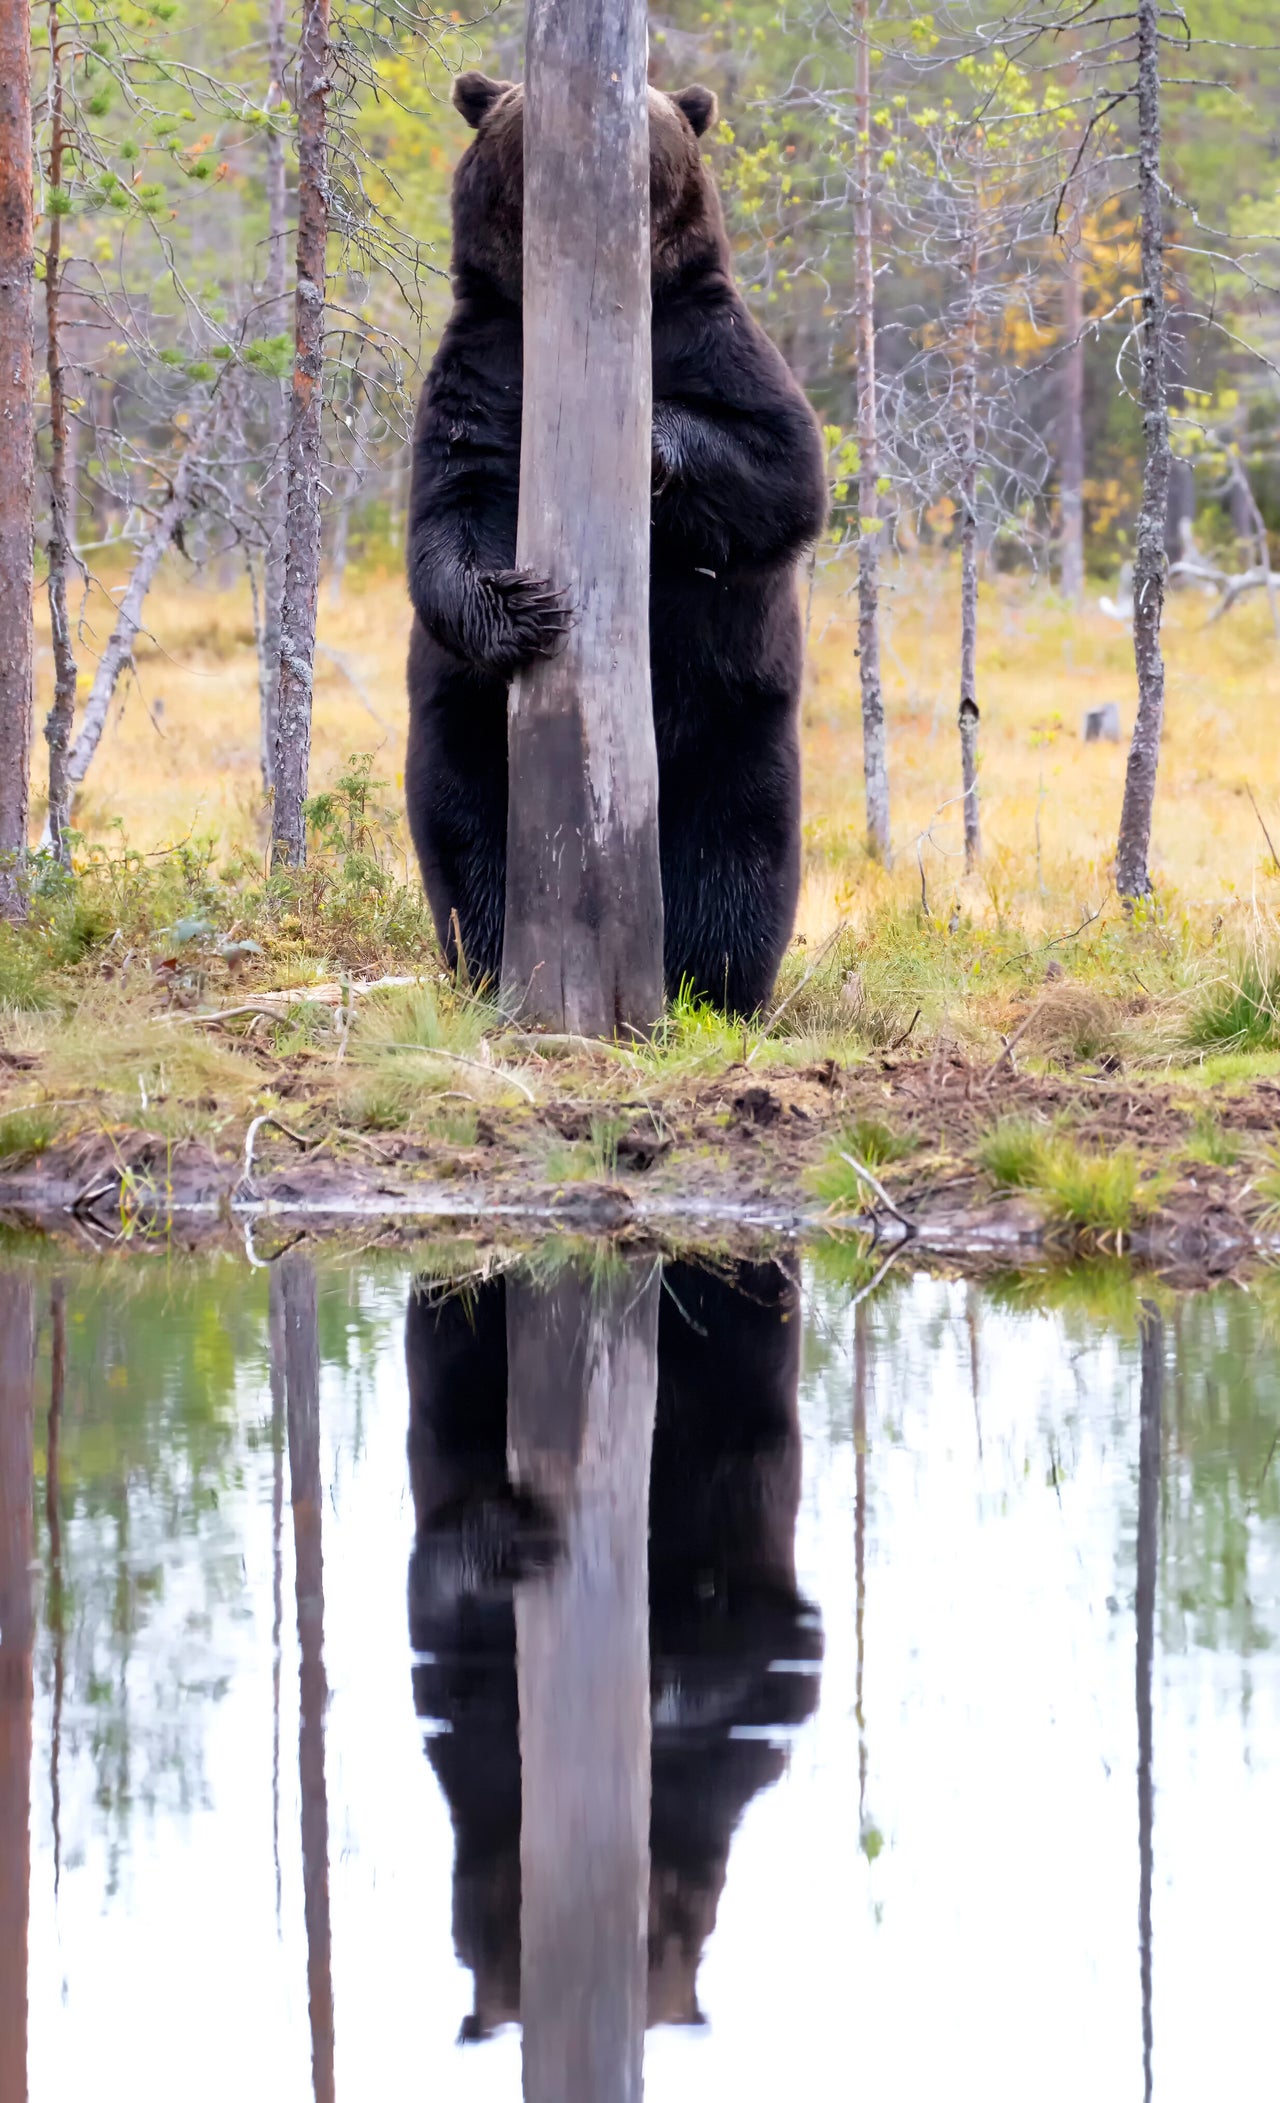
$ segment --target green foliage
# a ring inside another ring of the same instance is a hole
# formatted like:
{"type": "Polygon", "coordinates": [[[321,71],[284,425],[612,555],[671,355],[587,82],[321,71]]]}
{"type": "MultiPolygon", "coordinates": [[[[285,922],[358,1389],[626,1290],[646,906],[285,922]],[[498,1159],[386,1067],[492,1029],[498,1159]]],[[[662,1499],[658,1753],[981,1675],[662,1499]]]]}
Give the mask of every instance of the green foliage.
{"type": "Polygon", "coordinates": [[[977,1162],[1001,1188],[1022,1190],[1039,1197],[1050,1217],[1076,1229],[1110,1233],[1129,1228],[1137,1210],[1147,1207],[1159,1196],[1160,1182],[1149,1182],[1143,1190],[1141,1162],[1133,1148],[1124,1144],[1101,1154],[1086,1150],[1064,1132],[1018,1116],[1001,1119],[980,1141],[976,1149],[977,1162]]]}
{"type": "Polygon", "coordinates": [[[60,1121],[55,1109],[40,1106],[0,1113],[0,1161],[10,1166],[20,1159],[45,1152],[58,1136],[60,1121]]]}
{"type": "Polygon", "coordinates": [[[1252,952],[1229,965],[1226,979],[1210,984],[1193,1014],[1188,1031],[1188,1042],[1198,1049],[1218,1051],[1254,1051],[1280,1045],[1280,963],[1252,952]]]}

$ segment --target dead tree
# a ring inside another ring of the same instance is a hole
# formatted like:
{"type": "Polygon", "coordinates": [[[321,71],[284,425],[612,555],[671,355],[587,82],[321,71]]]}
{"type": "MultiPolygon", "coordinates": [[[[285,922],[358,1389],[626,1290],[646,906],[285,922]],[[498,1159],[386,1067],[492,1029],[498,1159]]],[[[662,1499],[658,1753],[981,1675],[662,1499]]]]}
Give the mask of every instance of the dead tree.
{"type": "Polygon", "coordinates": [[[50,397],[50,511],[47,584],[54,665],[54,698],[43,729],[48,748],[48,835],[51,852],[63,867],[70,868],[69,838],[71,789],[67,767],[76,700],[77,669],[68,608],[68,582],[72,559],[73,498],[71,481],[66,387],[61,334],[63,171],[65,138],[63,80],[58,0],[49,0],[49,231],[45,257],[46,358],[50,397]]]}
{"type": "Polygon", "coordinates": [[[1133,635],[1139,699],[1127,769],[1116,857],[1116,886],[1121,898],[1131,901],[1148,896],[1152,889],[1148,863],[1156,782],[1163,728],[1165,672],[1160,644],[1165,588],[1165,527],[1171,460],[1166,371],[1167,304],[1165,287],[1161,147],[1160,0],[1137,0],[1138,199],[1140,216],[1141,304],[1137,334],[1141,376],[1139,394],[1144,434],[1143,490],[1137,526],[1133,586],[1133,635]]]}
{"type": "Polygon", "coordinates": [[[973,229],[967,257],[967,293],[958,381],[960,428],[960,484],[961,634],[958,723],[960,739],[965,872],[970,874],[982,859],[977,774],[977,747],[980,713],[977,698],[977,627],[978,593],[977,505],[978,446],[977,415],[978,377],[978,312],[980,256],[976,225],[973,229]]]}
{"type": "Polygon", "coordinates": [[[290,414],[286,527],[287,555],[281,616],[280,667],[275,748],[272,867],[302,867],[306,856],[305,805],[308,787],[315,641],[320,567],[322,474],[321,431],[326,252],[329,223],[329,167],[326,103],[330,92],[329,0],[303,0],[296,72],[298,191],[295,309],[295,357],[290,414]]]}
{"type": "Polygon", "coordinates": [[[652,1027],[662,1008],[662,905],[658,854],[656,757],[649,668],[648,613],[652,407],[646,11],[640,0],[531,0],[527,29],[524,125],[524,377],[517,564],[565,589],[575,612],[565,648],[515,678],[509,704],[509,816],[503,989],[507,1004],[558,1029],[594,1036],[652,1027]]]}
{"type": "Polygon", "coordinates": [[[1143,1300],[1140,1310],[1141,1365],[1137,1533],[1135,1681],[1138,1749],[1139,1903],[1139,1944],[1142,2009],[1144,2096],[1148,2103],[1152,2093],[1152,1914],[1154,1794],[1153,1757],[1153,1687],[1164,1384],[1164,1324],[1156,1303],[1143,1300]]]}
{"type": "MultiPolygon", "coordinates": [[[[30,1273],[11,1267],[0,1273],[0,2097],[18,2102],[27,2097],[28,1939],[30,1908],[30,1832],[33,1695],[34,1606],[32,1597],[33,1527],[33,1368],[35,1337],[34,1283],[30,1273]]],[[[7,93],[13,80],[10,73],[0,93],[7,93]]]]}
{"type": "Polygon", "coordinates": [[[0,918],[19,918],[25,910],[21,870],[26,857],[33,694],[33,557],[32,506],[34,479],[33,334],[34,247],[30,0],[8,0],[0,10],[0,428],[4,434],[0,452],[0,918]]]}
{"type": "Polygon", "coordinates": [[[878,416],[876,384],[875,279],[872,203],[870,0],[854,0],[851,24],[855,41],[855,201],[854,205],[855,323],[857,366],[857,433],[859,454],[858,623],[867,849],[875,860],[887,863],[890,857],[890,812],[883,694],[880,664],[879,599],[880,518],[878,416]]]}
{"type": "MultiPolygon", "coordinates": [[[[274,784],[281,663],[281,626],[287,551],[287,474],[290,392],[285,381],[268,379],[267,470],[263,494],[263,528],[264,536],[262,618],[259,658],[261,732],[261,770],[264,794],[270,794],[274,784]]],[[[287,106],[284,87],[287,47],[285,0],[268,0],[267,32],[269,81],[266,105],[273,118],[266,135],[267,252],[264,285],[264,317],[269,335],[282,330],[287,284],[288,191],[284,133],[279,127],[279,111],[287,106]]]]}

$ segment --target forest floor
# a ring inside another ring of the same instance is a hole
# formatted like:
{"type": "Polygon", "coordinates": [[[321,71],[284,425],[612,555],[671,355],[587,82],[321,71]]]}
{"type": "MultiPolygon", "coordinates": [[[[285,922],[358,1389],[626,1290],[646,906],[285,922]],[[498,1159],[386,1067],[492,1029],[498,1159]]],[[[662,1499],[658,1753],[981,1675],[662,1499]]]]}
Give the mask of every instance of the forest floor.
{"type": "Polygon", "coordinates": [[[849,600],[829,582],[814,595],[806,714],[806,860],[799,926],[769,1015],[747,1025],[677,1002],[650,1045],[594,1046],[538,1036],[444,974],[408,855],[400,804],[406,609],[398,580],[349,577],[341,605],[325,607],[317,694],[311,863],[303,875],[268,881],[256,747],[256,673],[248,596],[167,584],[156,591],[137,686],[115,713],[82,806],[74,878],[39,867],[28,928],[0,933],[0,1211],[43,1214],[71,1206],[118,1233],[177,1204],[215,1213],[419,1211],[468,1219],[539,1212],[586,1224],[743,1219],[872,1223],[892,1239],[904,1213],[936,1239],[981,1233],[1011,1249],[1039,1238],[1211,1251],[1270,1244],[1280,1209],[1280,877],[1267,833],[1280,834],[1280,653],[1259,603],[1211,626],[1203,599],[1175,598],[1168,623],[1169,720],[1153,851],[1156,908],[1127,918],[1109,880],[1126,745],[1082,743],[1082,710],[1115,699],[1127,738],[1134,702],[1128,633],[1093,607],[1079,618],[1023,579],[995,579],[983,594],[982,871],[961,875],[954,726],[954,574],[920,562],[893,578],[887,659],[896,867],[878,871],[861,854],[858,705],[849,600]]]}

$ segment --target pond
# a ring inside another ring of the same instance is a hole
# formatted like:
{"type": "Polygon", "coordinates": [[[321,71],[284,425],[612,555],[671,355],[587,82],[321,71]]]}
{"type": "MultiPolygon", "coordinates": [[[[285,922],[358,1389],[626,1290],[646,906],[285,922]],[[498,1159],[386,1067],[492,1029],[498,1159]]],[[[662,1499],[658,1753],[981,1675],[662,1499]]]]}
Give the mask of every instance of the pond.
{"type": "Polygon", "coordinates": [[[774,2097],[1243,2098],[1272,2090],[1280,1859],[1280,1297],[1269,1279],[1182,1298],[1117,1266],[974,1282],[895,1268],[874,1286],[856,1249],[669,1256],[560,1246],[517,1259],[457,1243],[354,1256],[296,1247],[270,1265],[152,1251],[100,1261],[10,1241],[0,1245],[0,2098],[519,2098],[555,2103],[774,2097]]]}

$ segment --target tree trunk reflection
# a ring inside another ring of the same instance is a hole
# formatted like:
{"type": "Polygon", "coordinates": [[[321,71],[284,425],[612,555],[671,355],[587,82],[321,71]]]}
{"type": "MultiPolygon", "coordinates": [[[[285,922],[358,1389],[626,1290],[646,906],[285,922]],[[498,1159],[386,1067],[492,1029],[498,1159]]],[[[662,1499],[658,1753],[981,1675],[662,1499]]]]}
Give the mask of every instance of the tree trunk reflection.
{"type": "Polygon", "coordinates": [[[34,1283],[28,1275],[0,1272],[0,2103],[25,2103],[27,2092],[27,1980],[30,1871],[30,1789],[33,1687],[33,1607],[30,1571],[33,1553],[33,1427],[34,1283]]]}
{"type": "Polygon", "coordinates": [[[272,1273],[272,1295],[278,1294],[278,1322],[283,1334],[285,1386],[295,1557],[300,1680],[299,1755],[302,1853],[313,2085],[316,2103],[331,2103],[334,2096],[334,2019],[331,1967],[327,1799],[325,1767],[325,1724],[327,1685],[323,1654],[323,1574],[319,1402],[319,1358],[316,1279],[313,1265],[302,1257],[284,1256],[272,1273]]]}
{"type": "Polygon", "coordinates": [[[659,1267],[631,1265],[601,1281],[569,1271],[544,1290],[517,1276],[508,1283],[509,1442],[513,1477],[556,1513],[563,1548],[551,1572],[518,1588],[515,1610],[523,1813],[521,1827],[521,2005],[525,2103],[635,2103],[641,2095],[647,1999],[650,1753],[647,1524],[650,1461],[657,1388],[659,1267]]]}
{"type": "Polygon", "coordinates": [[[1141,1306],[1141,1367],[1136,1594],[1136,1684],[1140,1877],[1139,1924],[1144,2084],[1145,2103],[1152,2097],[1153,2020],[1152,1999],[1152,1914],[1154,1786],[1153,1775],[1153,1666],[1164,1377],[1164,1326],[1158,1307],[1148,1300],[1141,1306]]]}

